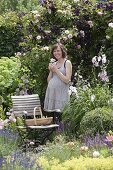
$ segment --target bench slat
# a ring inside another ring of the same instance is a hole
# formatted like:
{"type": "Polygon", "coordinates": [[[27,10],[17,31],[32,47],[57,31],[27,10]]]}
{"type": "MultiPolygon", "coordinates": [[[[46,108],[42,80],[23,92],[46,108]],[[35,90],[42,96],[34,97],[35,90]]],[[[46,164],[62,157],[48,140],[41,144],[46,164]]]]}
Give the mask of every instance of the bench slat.
{"type": "Polygon", "coordinates": [[[33,94],[31,95],[25,95],[15,96],[11,96],[12,99],[16,99],[17,97],[17,99],[22,98],[38,98],[39,100],[39,95],[37,94],[33,94]]]}
{"type": "Polygon", "coordinates": [[[17,126],[17,128],[22,128],[23,129],[27,128],[36,129],[46,129],[59,127],[59,125],[57,124],[50,124],[52,125],[48,125],[34,126],[17,126]]]}

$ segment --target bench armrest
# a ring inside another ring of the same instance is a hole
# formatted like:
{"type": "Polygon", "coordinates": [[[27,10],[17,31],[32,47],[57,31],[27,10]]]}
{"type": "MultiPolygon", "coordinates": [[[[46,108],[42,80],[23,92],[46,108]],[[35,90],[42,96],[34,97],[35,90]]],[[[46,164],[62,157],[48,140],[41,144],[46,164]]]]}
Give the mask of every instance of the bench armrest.
{"type": "Polygon", "coordinates": [[[34,108],[33,116],[34,114],[34,119],[36,119],[36,109],[39,109],[40,114],[42,119],[42,116],[43,118],[41,107],[39,106],[37,107],[34,108]]]}

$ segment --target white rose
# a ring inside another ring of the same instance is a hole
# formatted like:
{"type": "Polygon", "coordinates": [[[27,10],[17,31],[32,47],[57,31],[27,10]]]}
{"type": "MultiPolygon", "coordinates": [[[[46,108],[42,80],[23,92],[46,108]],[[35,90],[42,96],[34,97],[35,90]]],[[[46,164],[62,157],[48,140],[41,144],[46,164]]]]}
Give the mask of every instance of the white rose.
{"type": "Polygon", "coordinates": [[[65,34],[69,35],[67,34],[69,34],[69,30],[65,30],[65,34]]]}
{"type": "Polygon", "coordinates": [[[113,28],[113,23],[112,22],[107,25],[112,28],[113,28]]]}
{"type": "Polygon", "coordinates": [[[42,39],[41,38],[41,36],[39,35],[35,38],[38,40],[42,39]]]}
{"type": "Polygon", "coordinates": [[[110,40],[109,39],[111,38],[107,35],[106,34],[106,39],[110,40]]]}
{"type": "Polygon", "coordinates": [[[95,95],[91,95],[91,101],[93,102],[95,99],[95,95]]]}
{"type": "Polygon", "coordinates": [[[93,158],[98,158],[100,155],[101,154],[97,151],[94,151],[93,154],[93,158]]]}
{"type": "Polygon", "coordinates": [[[75,3],[80,1],[78,0],[74,0],[75,3]]]}
{"type": "Polygon", "coordinates": [[[42,50],[48,51],[49,49],[49,47],[48,46],[44,46],[43,48],[42,46],[42,50]]]}
{"type": "Polygon", "coordinates": [[[53,58],[51,58],[50,61],[50,63],[54,63],[56,60],[53,58]]]}
{"type": "Polygon", "coordinates": [[[71,39],[73,37],[72,34],[68,34],[68,38],[71,39]]]}
{"type": "Polygon", "coordinates": [[[105,64],[107,62],[106,57],[106,55],[104,53],[102,56],[102,63],[105,64]]]}

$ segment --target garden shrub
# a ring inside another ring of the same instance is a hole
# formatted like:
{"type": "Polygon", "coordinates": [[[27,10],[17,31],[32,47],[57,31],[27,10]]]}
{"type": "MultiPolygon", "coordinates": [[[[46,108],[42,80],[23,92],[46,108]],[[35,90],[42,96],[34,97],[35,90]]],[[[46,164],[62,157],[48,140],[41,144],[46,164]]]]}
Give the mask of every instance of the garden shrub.
{"type": "Polygon", "coordinates": [[[112,129],[113,129],[113,110],[107,107],[104,107],[100,108],[94,108],[96,109],[89,111],[91,112],[86,112],[82,119],[80,123],[80,132],[81,136],[87,136],[85,135],[94,136],[98,133],[101,134],[107,134],[108,131],[112,129]]]}
{"type": "Polygon", "coordinates": [[[15,13],[17,12],[8,12],[2,15],[0,15],[0,57],[4,56],[11,57],[9,56],[14,56],[14,55],[16,52],[21,50],[20,46],[19,48],[19,43],[21,40],[22,33],[21,32],[21,26],[19,24],[19,18],[17,14],[15,13]]]}
{"type": "Polygon", "coordinates": [[[1,94],[5,93],[6,89],[12,86],[18,76],[20,69],[20,62],[19,58],[11,57],[10,59],[6,57],[2,57],[0,60],[0,94],[1,94]]]}
{"type": "Polygon", "coordinates": [[[37,48],[33,48],[30,53],[28,52],[24,57],[23,55],[22,62],[22,66],[28,68],[29,68],[31,74],[30,75],[30,76],[32,80],[32,82],[35,81],[35,86],[33,90],[32,89],[32,93],[38,93],[42,102],[44,99],[45,92],[47,84],[47,76],[49,72],[48,68],[48,64],[51,56],[50,55],[50,49],[48,46],[47,48],[45,47],[39,48],[41,47],[35,47],[37,48]]]}
{"type": "Polygon", "coordinates": [[[66,132],[68,135],[73,134],[78,134],[80,125],[80,123],[84,115],[88,112],[97,108],[105,106],[109,106],[108,101],[110,101],[112,95],[108,86],[96,85],[95,87],[91,87],[85,86],[76,88],[76,94],[72,94],[74,95],[72,96],[69,104],[64,108],[63,115],[63,121],[65,125],[65,128],[66,132]],[[87,89],[84,89],[85,88],[87,89]]]}

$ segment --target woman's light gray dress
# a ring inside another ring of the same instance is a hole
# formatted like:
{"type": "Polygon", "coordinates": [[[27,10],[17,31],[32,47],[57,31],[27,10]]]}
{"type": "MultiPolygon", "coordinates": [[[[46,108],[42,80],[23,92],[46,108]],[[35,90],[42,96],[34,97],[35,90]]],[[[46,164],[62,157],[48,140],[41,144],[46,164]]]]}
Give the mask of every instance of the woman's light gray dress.
{"type": "MultiPolygon", "coordinates": [[[[44,104],[44,110],[48,112],[61,112],[64,107],[67,102],[68,104],[69,98],[69,84],[64,83],[58,76],[56,73],[52,73],[52,77],[48,84],[48,86],[46,92],[44,104]]],[[[64,64],[58,69],[65,75],[66,75],[66,71],[65,64],[64,64]]]]}

